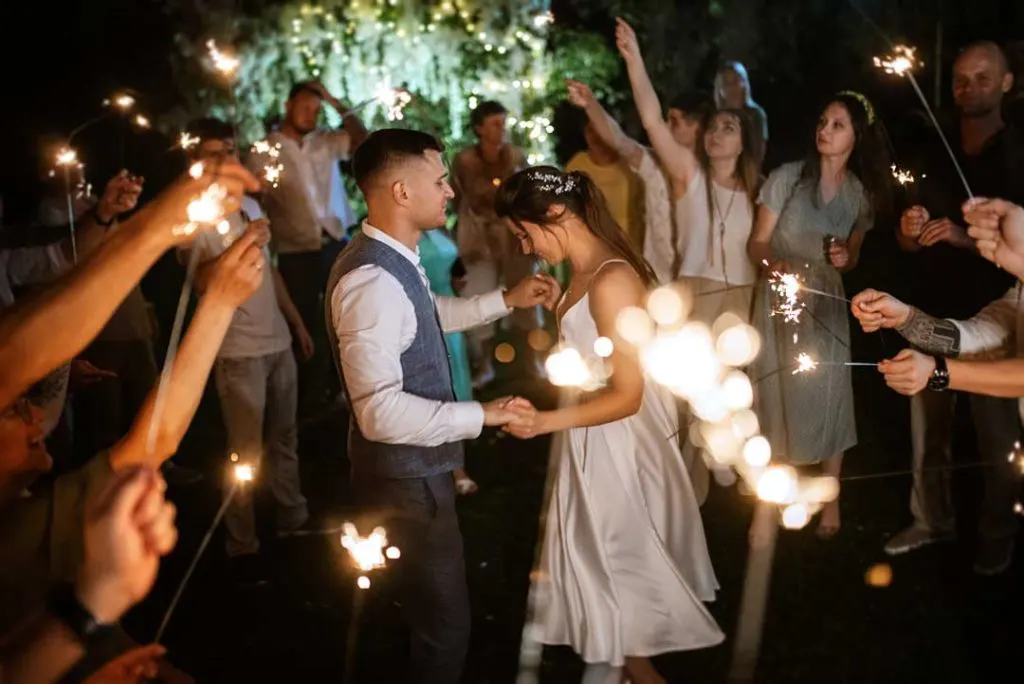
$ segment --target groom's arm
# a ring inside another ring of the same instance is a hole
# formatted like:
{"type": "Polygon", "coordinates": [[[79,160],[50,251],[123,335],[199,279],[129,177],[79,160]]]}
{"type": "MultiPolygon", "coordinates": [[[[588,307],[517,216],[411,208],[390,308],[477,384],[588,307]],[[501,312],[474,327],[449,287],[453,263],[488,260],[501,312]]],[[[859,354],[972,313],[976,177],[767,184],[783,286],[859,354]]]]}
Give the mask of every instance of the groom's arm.
{"type": "Polygon", "coordinates": [[[416,321],[413,305],[392,275],[377,266],[367,266],[345,274],[332,294],[332,324],[337,335],[342,369],[354,416],[364,436],[369,440],[383,443],[428,446],[475,438],[480,434],[484,421],[484,409],[478,402],[443,402],[426,399],[403,391],[403,375],[400,357],[415,337],[416,321]]]}
{"type": "Polygon", "coordinates": [[[458,332],[486,324],[501,318],[511,313],[512,309],[506,302],[506,291],[499,289],[486,294],[467,298],[434,295],[440,321],[444,332],[458,332]]]}

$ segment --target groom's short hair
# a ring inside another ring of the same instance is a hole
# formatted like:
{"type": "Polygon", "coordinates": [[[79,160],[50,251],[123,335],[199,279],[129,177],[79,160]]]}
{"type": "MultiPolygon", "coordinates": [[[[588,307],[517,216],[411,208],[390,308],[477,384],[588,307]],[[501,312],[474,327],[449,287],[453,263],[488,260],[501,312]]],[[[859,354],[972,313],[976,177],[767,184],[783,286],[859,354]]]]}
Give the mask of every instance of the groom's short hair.
{"type": "Polygon", "coordinates": [[[385,172],[414,158],[423,158],[428,150],[444,153],[444,145],[432,135],[414,130],[392,128],[374,131],[359,145],[354,154],[352,164],[353,175],[357,184],[364,194],[378,177],[385,172]]]}

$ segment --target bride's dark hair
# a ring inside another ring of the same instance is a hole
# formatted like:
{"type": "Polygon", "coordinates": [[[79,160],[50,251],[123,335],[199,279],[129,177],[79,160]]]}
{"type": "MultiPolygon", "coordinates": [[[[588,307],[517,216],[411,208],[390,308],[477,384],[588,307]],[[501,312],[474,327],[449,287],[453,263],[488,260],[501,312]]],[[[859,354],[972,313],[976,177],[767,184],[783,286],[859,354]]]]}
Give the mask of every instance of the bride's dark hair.
{"type": "Polygon", "coordinates": [[[555,167],[539,166],[517,172],[502,183],[497,193],[495,206],[498,217],[511,219],[521,230],[523,221],[535,224],[544,229],[560,220],[565,212],[570,212],[581,219],[593,234],[633,267],[646,286],[656,284],[657,280],[653,270],[614,219],[600,190],[587,175],[579,172],[564,173],[555,167]],[[551,207],[556,205],[564,207],[564,211],[556,215],[549,214],[551,207]]]}

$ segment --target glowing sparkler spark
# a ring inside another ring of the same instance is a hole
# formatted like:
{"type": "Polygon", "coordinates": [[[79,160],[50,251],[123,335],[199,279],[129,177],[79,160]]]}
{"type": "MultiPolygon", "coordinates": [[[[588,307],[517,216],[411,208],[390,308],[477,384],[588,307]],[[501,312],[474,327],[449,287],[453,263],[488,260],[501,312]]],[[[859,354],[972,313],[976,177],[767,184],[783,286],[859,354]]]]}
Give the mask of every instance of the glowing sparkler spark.
{"type": "Polygon", "coordinates": [[[882,57],[875,57],[873,61],[876,67],[881,68],[885,73],[903,76],[915,68],[923,65],[922,62],[917,61],[915,54],[917,49],[904,45],[898,45],[894,47],[893,53],[882,57]]]}
{"type": "Polygon", "coordinates": [[[915,177],[910,171],[899,169],[894,163],[891,167],[892,174],[894,178],[899,184],[904,186],[915,182],[915,177]]]}
{"type": "Polygon", "coordinates": [[[254,143],[250,150],[255,154],[265,157],[269,160],[263,167],[263,178],[274,188],[278,187],[283,169],[283,164],[279,161],[281,147],[279,143],[272,144],[265,140],[261,140],[254,143]]]}
{"type": "Polygon", "coordinates": [[[797,367],[791,372],[794,375],[815,370],[818,366],[818,362],[816,361],[806,353],[801,352],[796,359],[797,367]]]}
{"type": "Polygon", "coordinates": [[[804,309],[804,305],[799,299],[798,295],[802,288],[800,281],[795,274],[774,271],[771,276],[770,283],[770,288],[777,298],[777,306],[772,310],[772,315],[782,315],[786,323],[798,322],[801,314],[804,309]]]}
{"type": "Polygon", "coordinates": [[[796,473],[792,468],[787,466],[774,466],[766,470],[757,480],[756,491],[759,498],[767,502],[781,504],[792,503],[797,494],[796,473]]]}
{"type": "Polygon", "coordinates": [[[135,103],[135,99],[131,95],[125,94],[118,94],[112,98],[104,100],[103,104],[106,106],[113,106],[123,111],[127,111],[133,107],[135,103]]]}
{"type": "MultiPolygon", "coordinates": [[[[360,536],[356,527],[350,521],[343,524],[343,533],[341,537],[341,544],[348,552],[356,567],[363,573],[367,573],[373,570],[386,566],[386,559],[396,559],[400,557],[400,550],[394,546],[388,546],[386,530],[382,527],[376,527],[369,536],[365,537],[360,536]]],[[[364,574],[357,578],[357,586],[361,589],[368,589],[371,581],[364,574]]]]}
{"type": "Polygon", "coordinates": [[[209,56],[213,63],[215,69],[226,76],[232,76],[240,64],[240,60],[238,58],[225,54],[218,49],[214,40],[210,39],[206,44],[209,56]]]}
{"type": "Polygon", "coordinates": [[[68,147],[64,147],[59,150],[56,156],[55,161],[58,166],[71,166],[77,163],[77,155],[76,151],[68,147]]]}
{"type": "Polygon", "coordinates": [[[185,131],[180,134],[178,146],[183,150],[188,150],[198,145],[199,141],[198,136],[194,136],[185,131]]]}
{"type": "Polygon", "coordinates": [[[250,482],[254,479],[254,470],[252,465],[239,463],[234,466],[234,476],[236,481],[241,483],[250,482]]]}
{"type": "Polygon", "coordinates": [[[399,120],[403,120],[403,109],[412,101],[412,97],[405,89],[393,89],[385,82],[378,85],[374,93],[374,99],[378,100],[383,104],[386,109],[386,118],[390,121],[399,120]]]}
{"type": "Polygon", "coordinates": [[[584,386],[594,379],[587,365],[578,350],[568,347],[553,353],[546,358],[544,366],[550,382],[557,386],[580,387],[584,386]]]}
{"type": "Polygon", "coordinates": [[[187,207],[188,220],[193,223],[213,225],[219,222],[225,214],[224,201],[228,195],[226,188],[218,183],[213,183],[205,189],[199,197],[190,201],[187,207]]]}
{"type": "Polygon", "coordinates": [[[135,124],[141,128],[146,129],[150,128],[150,122],[148,118],[141,114],[137,114],[133,120],[135,124]]]}
{"type": "Polygon", "coordinates": [[[188,172],[190,176],[194,179],[199,179],[202,175],[204,171],[204,166],[202,162],[196,162],[191,165],[188,172]]]}

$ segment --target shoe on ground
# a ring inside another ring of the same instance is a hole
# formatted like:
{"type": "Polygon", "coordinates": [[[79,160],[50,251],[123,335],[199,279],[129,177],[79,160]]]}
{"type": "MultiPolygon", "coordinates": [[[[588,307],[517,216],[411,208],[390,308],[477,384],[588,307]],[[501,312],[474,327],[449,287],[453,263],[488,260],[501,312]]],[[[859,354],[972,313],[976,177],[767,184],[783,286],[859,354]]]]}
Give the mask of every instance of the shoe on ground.
{"type": "Polygon", "coordinates": [[[342,530],[343,525],[341,521],[335,520],[327,520],[317,517],[310,516],[299,526],[286,529],[277,530],[277,538],[282,539],[295,538],[321,535],[339,534],[342,530]]]}
{"type": "Polygon", "coordinates": [[[173,486],[187,486],[197,484],[203,480],[203,475],[197,471],[179,466],[171,460],[164,463],[161,467],[161,471],[164,478],[168,485],[173,486]]]}
{"type": "Polygon", "coordinates": [[[1015,545],[1013,538],[1002,540],[984,540],[980,542],[973,569],[976,574],[984,576],[994,576],[1000,574],[1009,568],[1012,562],[1015,545]]]}
{"type": "Polygon", "coordinates": [[[917,525],[912,525],[893,536],[884,546],[884,551],[891,556],[900,555],[932,544],[953,541],[955,540],[955,531],[932,531],[917,525]]]}

